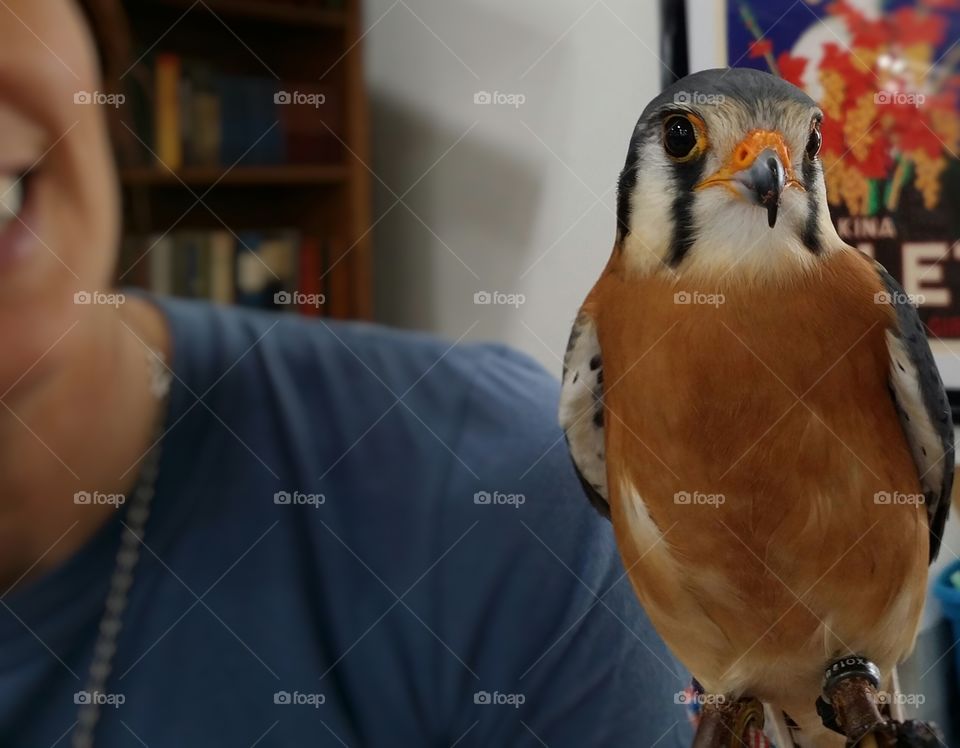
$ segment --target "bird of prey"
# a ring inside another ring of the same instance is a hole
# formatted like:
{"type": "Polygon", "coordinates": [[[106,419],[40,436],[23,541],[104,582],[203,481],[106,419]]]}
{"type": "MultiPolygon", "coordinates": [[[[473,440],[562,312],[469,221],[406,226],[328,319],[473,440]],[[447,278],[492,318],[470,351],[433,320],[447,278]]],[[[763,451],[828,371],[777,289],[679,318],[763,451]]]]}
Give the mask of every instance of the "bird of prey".
{"type": "Polygon", "coordinates": [[[709,694],[751,695],[785,712],[798,726],[801,745],[843,745],[843,738],[825,728],[815,709],[824,669],[832,659],[856,653],[874,662],[886,679],[913,646],[925,595],[928,564],[937,554],[948,509],[954,464],[952,427],[948,402],[916,310],[894,279],[878,264],[842,241],[830,221],[820,151],[822,113],[805,93],[783,80],[754,69],[718,69],[695,73],[675,83],[646,106],[636,126],[619,183],[616,238],[610,259],[577,315],[564,363],[560,418],[576,469],[590,500],[611,522],[631,584],[661,637],[709,694]]]}

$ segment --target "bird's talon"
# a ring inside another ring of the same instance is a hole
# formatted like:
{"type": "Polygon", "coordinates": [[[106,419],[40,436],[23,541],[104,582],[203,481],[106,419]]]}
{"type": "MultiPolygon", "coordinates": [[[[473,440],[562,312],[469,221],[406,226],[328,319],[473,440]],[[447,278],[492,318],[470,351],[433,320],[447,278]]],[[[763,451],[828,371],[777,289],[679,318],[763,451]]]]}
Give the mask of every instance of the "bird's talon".
{"type": "Polygon", "coordinates": [[[901,723],[881,714],[877,690],[880,683],[880,670],[865,657],[849,656],[835,661],[828,666],[824,675],[823,692],[825,699],[818,703],[817,708],[825,726],[846,735],[848,748],[922,748],[943,744],[935,725],[913,720],[901,723]]]}
{"type": "Polygon", "coordinates": [[[723,698],[707,701],[704,705],[698,728],[693,743],[693,748],[736,748],[744,744],[743,738],[752,726],[761,731],[764,725],[764,712],[762,703],[756,699],[747,697],[735,700],[723,698]]]}

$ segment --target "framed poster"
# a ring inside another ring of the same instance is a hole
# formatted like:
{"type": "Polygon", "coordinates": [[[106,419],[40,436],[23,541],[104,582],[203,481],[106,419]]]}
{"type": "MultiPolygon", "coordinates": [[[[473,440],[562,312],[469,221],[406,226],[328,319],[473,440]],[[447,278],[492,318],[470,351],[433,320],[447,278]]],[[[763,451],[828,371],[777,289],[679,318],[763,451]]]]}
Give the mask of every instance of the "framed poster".
{"type": "Polygon", "coordinates": [[[686,3],[691,70],[726,65],[757,68],[780,75],[806,90],[824,109],[822,160],[832,216],[843,240],[877,259],[899,280],[925,322],[949,387],[960,388],[960,118],[960,0],[717,0],[712,14],[702,12],[712,4],[694,0],[686,3]]]}

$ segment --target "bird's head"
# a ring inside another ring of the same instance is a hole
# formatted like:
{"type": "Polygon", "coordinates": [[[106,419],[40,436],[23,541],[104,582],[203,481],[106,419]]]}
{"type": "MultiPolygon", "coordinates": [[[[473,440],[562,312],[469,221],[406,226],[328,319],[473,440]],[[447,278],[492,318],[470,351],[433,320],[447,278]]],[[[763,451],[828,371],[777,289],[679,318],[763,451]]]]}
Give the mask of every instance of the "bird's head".
{"type": "Polygon", "coordinates": [[[813,264],[819,255],[841,244],[829,217],[821,163],[819,159],[821,111],[805,93],[784,80],[756,70],[731,68],[702,71],[685,77],[660,94],[646,107],[635,129],[619,184],[617,248],[631,266],[651,273],[666,266],[680,275],[775,278],[813,264]]]}

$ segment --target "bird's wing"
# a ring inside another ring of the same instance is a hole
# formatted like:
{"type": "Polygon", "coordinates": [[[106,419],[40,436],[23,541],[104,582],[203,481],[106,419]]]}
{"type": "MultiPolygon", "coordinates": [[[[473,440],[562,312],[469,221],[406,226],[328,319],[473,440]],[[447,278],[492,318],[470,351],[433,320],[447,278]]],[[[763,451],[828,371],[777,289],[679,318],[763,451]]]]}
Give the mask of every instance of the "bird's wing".
{"type": "Polygon", "coordinates": [[[603,369],[601,351],[594,321],[582,309],[573,327],[565,355],[559,413],[560,423],[564,431],[575,469],[591,503],[603,517],[610,518],[605,457],[603,395],[603,369]]]}
{"type": "Polygon", "coordinates": [[[877,268],[896,316],[893,326],[887,330],[887,344],[890,357],[889,385],[900,419],[901,424],[915,462],[924,494],[930,532],[930,562],[936,559],[949,509],[954,471],[954,439],[950,406],[923,327],[917,312],[896,280],[877,263],[877,268]]]}

